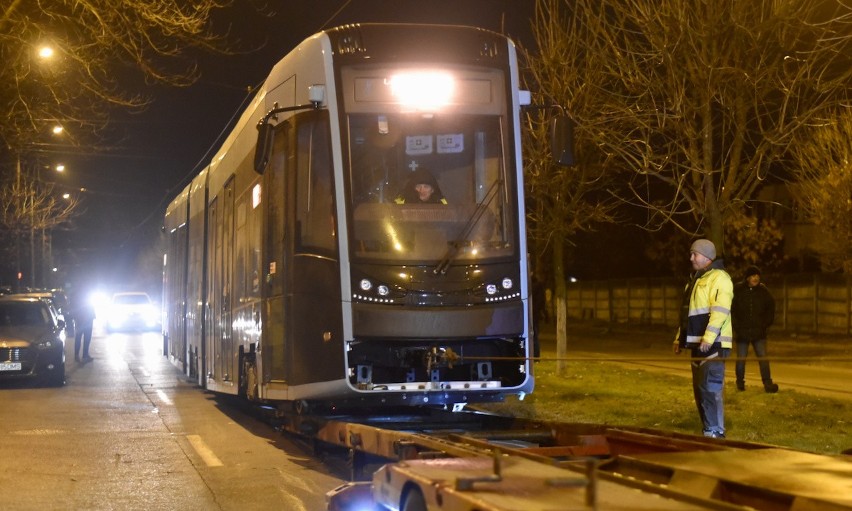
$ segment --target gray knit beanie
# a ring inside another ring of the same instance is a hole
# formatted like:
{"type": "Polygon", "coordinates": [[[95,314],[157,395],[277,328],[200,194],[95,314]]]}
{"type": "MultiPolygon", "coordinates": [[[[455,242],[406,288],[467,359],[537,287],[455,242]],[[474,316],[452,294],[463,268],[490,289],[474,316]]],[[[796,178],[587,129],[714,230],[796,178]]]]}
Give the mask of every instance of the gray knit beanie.
{"type": "Polygon", "coordinates": [[[716,257],[716,249],[714,244],[712,241],[705,239],[699,239],[694,242],[690,248],[690,252],[695,252],[704,256],[713,261],[716,257]]]}

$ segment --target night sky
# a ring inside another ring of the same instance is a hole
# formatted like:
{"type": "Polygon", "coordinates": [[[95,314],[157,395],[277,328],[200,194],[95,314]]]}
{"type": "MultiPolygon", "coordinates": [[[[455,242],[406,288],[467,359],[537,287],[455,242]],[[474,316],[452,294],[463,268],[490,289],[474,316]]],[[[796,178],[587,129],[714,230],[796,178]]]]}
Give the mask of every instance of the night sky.
{"type": "Polygon", "coordinates": [[[153,101],[143,113],[116,112],[109,127],[110,146],[64,157],[68,171],[55,179],[62,187],[87,189],[82,195],[83,212],[75,221],[75,230],[54,232],[55,262],[66,270],[63,284],[78,288],[142,288],[157,293],[157,265],[161,263],[161,248],[156,245],[166,205],[209,160],[250,98],[247,90],[262,83],[272,66],[302,40],[323,29],[350,23],[387,22],[442,23],[476,26],[505,33],[525,45],[530,45],[530,26],[535,0],[288,0],[268,2],[277,12],[265,18],[242,5],[217,18],[218,26],[229,26],[243,47],[260,49],[239,55],[203,55],[200,60],[202,77],[194,86],[182,90],[154,85],[145,89],[153,101]]]}

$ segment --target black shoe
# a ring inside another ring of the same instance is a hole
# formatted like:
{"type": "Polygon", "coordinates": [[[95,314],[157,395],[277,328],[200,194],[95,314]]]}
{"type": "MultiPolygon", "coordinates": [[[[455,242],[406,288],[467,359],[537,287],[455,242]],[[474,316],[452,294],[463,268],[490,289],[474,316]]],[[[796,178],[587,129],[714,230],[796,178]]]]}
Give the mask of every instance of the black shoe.
{"type": "Polygon", "coordinates": [[[745,386],[744,381],[739,381],[739,379],[736,383],[737,390],[739,391],[743,391],[745,390],[745,386]]]}
{"type": "Polygon", "coordinates": [[[766,383],[765,385],[764,383],[765,392],[768,393],[777,393],[779,389],[778,385],[774,383],[766,383]]]}

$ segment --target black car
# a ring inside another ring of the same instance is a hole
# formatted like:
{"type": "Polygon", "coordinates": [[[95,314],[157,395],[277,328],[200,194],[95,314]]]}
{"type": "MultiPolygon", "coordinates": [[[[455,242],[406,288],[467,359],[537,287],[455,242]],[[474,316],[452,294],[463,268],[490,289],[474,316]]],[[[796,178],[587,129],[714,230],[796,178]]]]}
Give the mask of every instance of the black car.
{"type": "Polygon", "coordinates": [[[58,319],[47,302],[37,298],[11,295],[0,297],[0,380],[34,378],[54,386],[62,386],[65,381],[64,321],[58,319]]]}

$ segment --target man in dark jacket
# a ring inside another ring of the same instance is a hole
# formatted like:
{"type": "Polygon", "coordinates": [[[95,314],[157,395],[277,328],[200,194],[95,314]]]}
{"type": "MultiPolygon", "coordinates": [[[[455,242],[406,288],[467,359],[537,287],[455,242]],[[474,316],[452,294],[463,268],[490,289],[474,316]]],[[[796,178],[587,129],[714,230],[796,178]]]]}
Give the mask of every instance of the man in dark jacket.
{"type": "Polygon", "coordinates": [[[732,307],[732,316],[737,354],[736,369],[736,384],[739,391],[745,390],[745,368],[749,345],[752,345],[758,360],[759,368],[765,391],[769,393],[774,393],[778,391],[778,385],[772,382],[769,362],[766,358],[767,329],[774,323],[775,302],[767,287],[760,282],[761,275],[760,269],[755,266],[751,266],[746,270],[744,280],[735,286],[732,307]]]}

